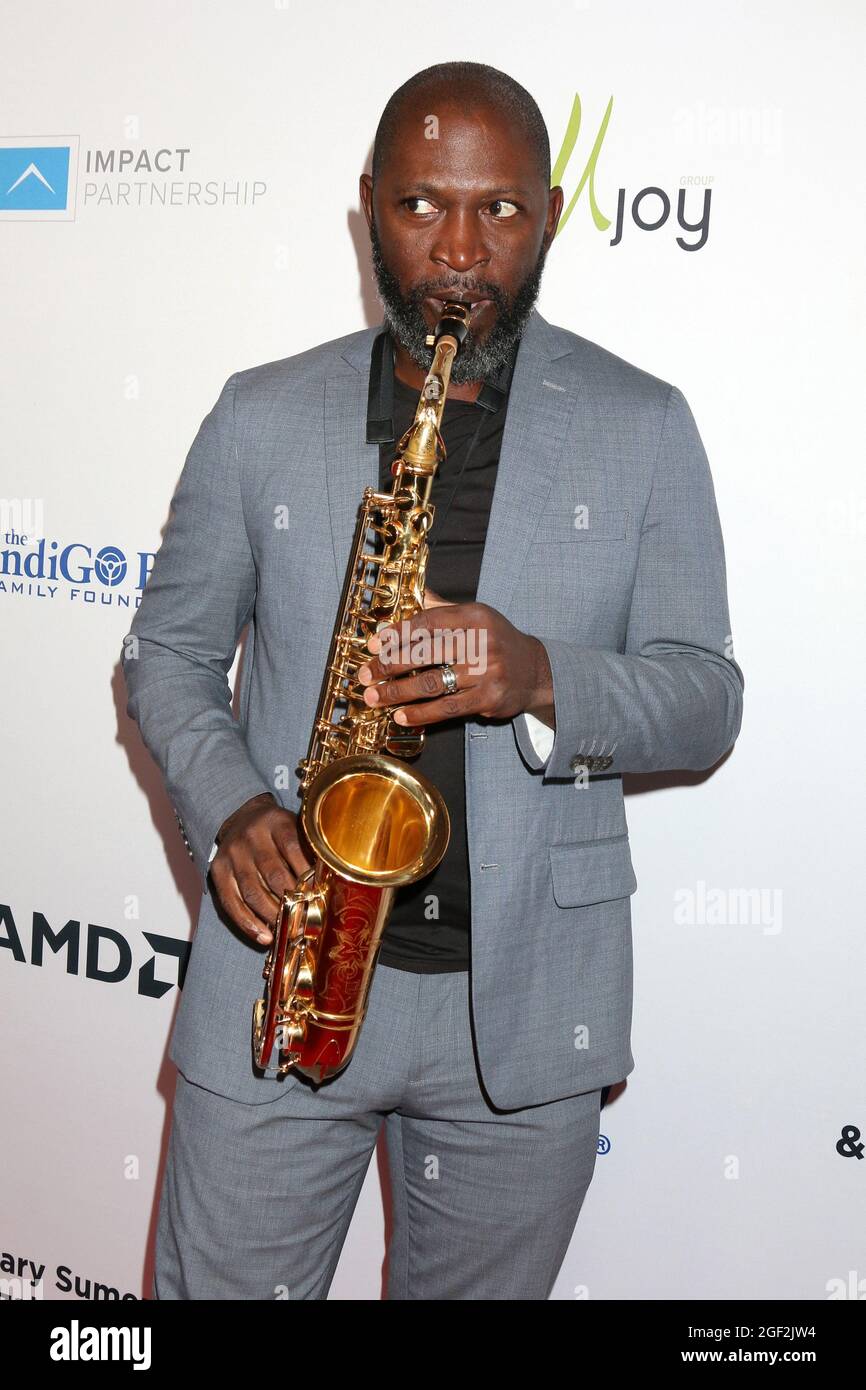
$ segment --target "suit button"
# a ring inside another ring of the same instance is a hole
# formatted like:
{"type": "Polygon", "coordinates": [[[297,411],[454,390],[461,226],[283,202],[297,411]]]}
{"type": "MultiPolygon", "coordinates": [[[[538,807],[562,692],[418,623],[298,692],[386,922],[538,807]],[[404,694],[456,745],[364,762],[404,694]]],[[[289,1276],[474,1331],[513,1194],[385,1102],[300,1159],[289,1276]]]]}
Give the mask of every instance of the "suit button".
{"type": "Polygon", "coordinates": [[[606,756],[598,760],[599,766],[599,771],[604,771],[611,766],[613,760],[613,756],[606,756]]]}

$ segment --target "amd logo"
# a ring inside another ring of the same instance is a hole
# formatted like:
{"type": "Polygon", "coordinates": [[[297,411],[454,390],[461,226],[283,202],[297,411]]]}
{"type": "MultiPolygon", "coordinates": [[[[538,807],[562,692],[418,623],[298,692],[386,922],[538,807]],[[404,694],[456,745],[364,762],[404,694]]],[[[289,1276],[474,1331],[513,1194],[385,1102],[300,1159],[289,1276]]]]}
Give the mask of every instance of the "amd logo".
{"type": "MultiPolygon", "coordinates": [[[[87,978],[113,984],[122,983],[134,973],[133,949],[126,937],[114,929],[91,923],[83,927],[80,921],[71,918],[56,932],[42,912],[35,911],[32,916],[29,958],[26,952],[11,909],[8,905],[0,904],[0,947],[10,950],[15,961],[39,967],[43,966],[46,946],[53,955],[65,953],[67,974],[84,974],[87,978]],[[82,969],[82,943],[84,947],[82,969]]],[[[158,1000],[176,985],[182,990],[191,947],[191,942],[143,931],[141,935],[153,953],[137,970],[137,994],[158,1000]],[[171,957],[175,963],[168,967],[171,979],[158,978],[157,973],[157,956],[171,957]]]]}

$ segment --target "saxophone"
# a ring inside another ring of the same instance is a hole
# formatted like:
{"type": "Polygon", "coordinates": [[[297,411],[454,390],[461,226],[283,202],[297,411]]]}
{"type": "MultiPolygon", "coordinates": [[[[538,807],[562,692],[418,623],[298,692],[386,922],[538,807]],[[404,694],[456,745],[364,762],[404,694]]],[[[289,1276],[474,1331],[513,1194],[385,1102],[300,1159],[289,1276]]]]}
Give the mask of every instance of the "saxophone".
{"type": "Polygon", "coordinates": [[[398,726],[387,706],[368,707],[356,672],[369,658],[367,639],[383,623],[398,625],[423,607],[429,532],[435,511],[429,500],[437,467],[446,454],[440,428],[453,360],[468,332],[469,306],[449,301],[427,342],[434,352],[412,424],[396,445],[392,492],[364,490],[307,756],[300,764],[300,822],[315,856],[313,866],[298,878],[293,892],[283,894],[263,972],[265,992],[254,1004],[252,1038],[255,1064],[268,1075],[283,1075],[292,1068],[319,1083],[343,1069],[354,1051],[365,1015],[378,950],[397,888],[423,877],[441,861],[450,837],[449,815],[441,794],[422,773],[410,770],[403,760],[417,755],[423,746],[424,730],[398,726]],[[377,554],[366,547],[376,536],[381,544],[377,554]]]}

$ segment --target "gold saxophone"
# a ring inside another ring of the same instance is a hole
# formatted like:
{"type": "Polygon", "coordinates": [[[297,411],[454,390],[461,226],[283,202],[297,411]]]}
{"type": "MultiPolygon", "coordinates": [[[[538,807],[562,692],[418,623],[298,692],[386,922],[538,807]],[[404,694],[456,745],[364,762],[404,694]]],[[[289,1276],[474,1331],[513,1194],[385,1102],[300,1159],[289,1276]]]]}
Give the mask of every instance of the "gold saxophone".
{"type": "Polygon", "coordinates": [[[364,491],[307,756],[300,764],[301,825],[316,857],[312,867],[297,879],[294,891],[283,895],[264,969],[265,989],[253,1010],[253,1053],[257,1066],[270,1074],[282,1075],[293,1068],[319,1082],[343,1069],[353,1053],[365,1015],[378,950],[397,888],[429,873],[441,861],[450,837],[449,815],[441,794],[423,774],[411,771],[402,760],[418,755],[425,733],[395,724],[389,706],[368,707],[356,672],[370,657],[366,640],[383,622],[396,625],[423,608],[429,533],[435,510],[430,501],[433,479],[445,454],[441,423],[453,360],[468,332],[469,306],[449,301],[427,343],[434,351],[412,424],[396,445],[392,492],[364,491]],[[366,550],[370,537],[380,537],[380,554],[366,550]],[[272,1065],[275,1047],[282,1060],[272,1065]]]}

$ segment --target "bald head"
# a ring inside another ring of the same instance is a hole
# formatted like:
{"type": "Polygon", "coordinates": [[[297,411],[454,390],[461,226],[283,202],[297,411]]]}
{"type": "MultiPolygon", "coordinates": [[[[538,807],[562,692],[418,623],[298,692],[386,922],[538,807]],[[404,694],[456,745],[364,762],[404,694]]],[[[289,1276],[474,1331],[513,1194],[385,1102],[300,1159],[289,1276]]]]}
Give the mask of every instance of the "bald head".
{"type": "Polygon", "coordinates": [[[388,161],[395,137],[408,120],[437,114],[437,103],[449,107],[459,106],[464,115],[471,117],[473,111],[493,108],[531,148],[534,168],[546,189],[550,183],[550,151],[547,130],[539,108],[529,92],[507,74],[487,65],[471,62],[450,62],[436,65],[418,72],[394,92],[383,110],[375,136],[372,163],[372,178],[374,186],[388,161]]]}

